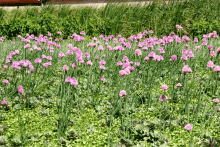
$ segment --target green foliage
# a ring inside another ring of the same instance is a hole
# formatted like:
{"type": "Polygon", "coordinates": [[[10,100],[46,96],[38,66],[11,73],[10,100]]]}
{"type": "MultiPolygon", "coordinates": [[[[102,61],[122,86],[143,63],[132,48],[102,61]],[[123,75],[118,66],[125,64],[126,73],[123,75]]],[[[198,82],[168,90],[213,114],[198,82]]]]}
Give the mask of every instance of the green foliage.
{"type": "Polygon", "coordinates": [[[20,136],[15,136],[11,141],[11,142],[13,145],[14,146],[20,146],[22,143],[20,136]]]}
{"type": "Polygon", "coordinates": [[[149,4],[129,5],[125,3],[110,3],[104,7],[98,8],[87,7],[71,8],[69,6],[55,7],[50,4],[39,9],[35,8],[28,8],[24,10],[12,10],[10,13],[5,10],[1,9],[0,14],[0,18],[4,20],[0,27],[0,35],[10,39],[19,35],[25,36],[28,33],[37,36],[41,33],[44,34],[51,32],[53,38],[61,37],[57,33],[59,30],[63,33],[60,35],[65,39],[74,33],[78,34],[82,31],[85,31],[88,36],[99,36],[100,34],[109,35],[114,35],[121,34],[127,38],[131,34],[136,34],[144,30],[153,30],[156,36],[160,37],[165,35],[169,35],[171,31],[177,32],[175,25],[179,24],[185,29],[183,30],[186,35],[191,35],[200,39],[204,32],[210,32],[214,30],[219,31],[219,19],[220,13],[219,9],[220,2],[216,0],[195,0],[193,1],[183,1],[179,2],[171,1],[167,3],[163,1],[155,1],[149,4]],[[11,17],[5,17],[7,13],[11,17]]]}
{"type": "Polygon", "coordinates": [[[0,136],[0,145],[6,145],[8,142],[7,137],[3,136],[0,136]]]}
{"type": "Polygon", "coordinates": [[[210,22],[208,21],[204,18],[203,18],[199,21],[194,23],[193,26],[193,34],[195,38],[202,39],[203,35],[207,33],[207,32],[211,32],[215,30],[215,31],[219,32],[220,31],[219,22],[218,20],[214,20],[210,22]]]}

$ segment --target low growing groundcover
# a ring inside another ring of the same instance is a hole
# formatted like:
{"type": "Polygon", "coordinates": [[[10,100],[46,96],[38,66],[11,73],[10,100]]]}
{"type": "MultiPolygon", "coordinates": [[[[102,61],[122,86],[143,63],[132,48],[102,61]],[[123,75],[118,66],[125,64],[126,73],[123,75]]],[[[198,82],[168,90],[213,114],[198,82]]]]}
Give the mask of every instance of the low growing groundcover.
{"type": "MultiPolygon", "coordinates": [[[[191,38],[185,35],[181,35],[184,28],[176,24],[177,34],[171,32],[169,36],[161,38],[156,37],[153,30],[144,30],[136,35],[132,35],[128,38],[124,38],[121,34],[105,36],[104,35],[96,36],[91,40],[85,40],[86,32],[83,31],[79,34],[74,33],[70,39],[64,41],[60,38],[54,38],[49,31],[45,37],[42,33],[37,37],[33,35],[19,36],[12,40],[6,40],[3,35],[0,40],[0,60],[1,66],[0,75],[0,98],[1,102],[0,121],[0,145],[7,146],[104,146],[220,146],[219,128],[220,124],[219,117],[219,79],[220,65],[219,61],[220,45],[218,36],[216,31],[203,35],[203,39],[191,38]]],[[[63,34],[59,30],[58,35],[63,34]]]]}

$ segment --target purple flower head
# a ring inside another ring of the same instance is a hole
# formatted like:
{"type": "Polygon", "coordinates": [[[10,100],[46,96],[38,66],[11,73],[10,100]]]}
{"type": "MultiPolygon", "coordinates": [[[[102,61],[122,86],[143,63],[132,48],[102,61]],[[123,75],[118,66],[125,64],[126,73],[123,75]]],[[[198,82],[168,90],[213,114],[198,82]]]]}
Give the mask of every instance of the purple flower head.
{"type": "Polygon", "coordinates": [[[38,57],[35,61],[35,63],[41,63],[43,61],[39,58],[38,57]]]}
{"type": "Polygon", "coordinates": [[[3,105],[7,105],[7,101],[5,100],[3,100],[1,104],[3,105]]]}
{"type": "Polygon", "coordinates": [[[105,78],[103,77],[102,76],[101,81],[105,81],[105,78]]]}
{"type": "Polygon", "coordinates": [[[65,54],[61,52],[58,57],[62,58],[65,57],[65,54]]]}
{"type": "Polygon", "coordinates": [[[168,99],[166,95],[165,97],[164,93],[159,99],[160,102],[166,101],[168,99]]]}
{"type": "Polygon", "coordinates": [[[187,124],[184,128],[188,131],[192,130],[192,126],[189,124],[187,124]]]}
{"type": "Polygon", "coordinates": [[[172,55],[170,61],[176,61],[177,60],[177,56],[176,55],[172,55]]]}
{"type": "Polygon", "coordinates": [[[90,56],[91,55],[87,52],[85,52],[84,56],[85,58],[89,58],[90,56]]]}
{"type": "Polygon", "coordinates": [[[219,102],[219,98],[218,100],[217,98],[212,101],[217,104],[219,102]]]}

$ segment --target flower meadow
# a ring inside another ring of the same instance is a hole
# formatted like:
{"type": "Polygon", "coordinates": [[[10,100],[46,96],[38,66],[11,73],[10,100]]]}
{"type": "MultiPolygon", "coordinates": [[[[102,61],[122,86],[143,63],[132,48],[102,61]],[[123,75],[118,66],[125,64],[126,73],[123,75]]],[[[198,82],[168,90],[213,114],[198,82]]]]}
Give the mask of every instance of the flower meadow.
{"type": "MultiPolygon", "coordinates": [[[[216,31],[204,35],[202,40],[184,35],[182,26],[176,24],[177,34],[172,31],[169,36],[165,36],[161,38],[156,37],[153,30],[145,30],[128,38],[124,38],[121,34],[105,36],[101,34],[88,41],[84,40],[87,33],[83,31],[79,34],[74,33],[70,39],[54,38],[50,32],[36,36],[28,34],[23,37],[19,35],[13,40],[6,40],[3,35],[0,40],[0,48],[1,52],[0,59],[1,66],[0,75],[0,98],[1,102],[0,121],[0,144],[6,146],[220,146],[219,128],[220,124],[219,117],[219,80],[220,64],[219,60],[220,46],[218,35],[216,31]]],[[[58,35],[63,34],[59,30],[58,35]]]]}

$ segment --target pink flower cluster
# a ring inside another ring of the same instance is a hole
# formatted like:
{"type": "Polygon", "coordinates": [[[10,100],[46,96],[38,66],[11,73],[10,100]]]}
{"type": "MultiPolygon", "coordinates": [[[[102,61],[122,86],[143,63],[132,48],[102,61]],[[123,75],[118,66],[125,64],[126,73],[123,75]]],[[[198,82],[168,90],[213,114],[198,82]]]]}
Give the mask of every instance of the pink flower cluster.
{"type": "Polygon", "coordinates": [[[166,101],[168,99],[166,95],[165,97],[164,93],[159,99],[160,102],[166,101]]]}
{"type": "Polygon", "coordinates": [[[179,25],[176,25],[176,28],[180,30],[183,30],[183,27],[179,25]]]}
{"type": "Polygon", "coordinates": [[[67,77],[65,81],[65,82],[70,83],[70,84],[75,86],[78,85],[78,81],[74,78],[76,77],[70,78],[72,77],[67,77]]]}
{"type": "Polygon", "coordinates": [[[79,42],[84,40],[86,38],[83,37],[85,34],[84,30],[83,32],[82,30],[81,35],[83,35],[83,36],[77,35],[75,32],[71,37],[72,39],[73,37],[75,41],[79,42]]]}
{"type": "Polygon", "coordinates": [[[125,90],[121,90],[119,94],[122,98],[123,98],[127,95],[125,90]]]}
{"type": "Polygon", "coordinates": [[[184,73],[188,73],[192,72],[191,68],[187,65],[185,65],[182,69],[183,74],[184,73]]]}
{"type": "Polygon", "coordinates": [[[184,128],[188,131],[192,130],[192,126],[189,124],[187,124],[184,128]]]}
{"type": "Polygon", "coordinates": [[[23,87],[24,86],[20,85],[18,87],[18,93],[24,93],[23,87]]]}
{"type": "Polygon", "coordinates": [[[21,61],[17,62],[19,61],[14,61],[11,66],[11,68],[15,69],[20,70],[20,66],[26,67],[29,66],[30,70],[30,71],[34,71],[34,68],[32,64],[29,60],[24,60],[26,61],[22,60],[21,61]]]}
{"type": "Polygon", "coordinates": [[[3,100],[1,104],[3,105],[7,105],[7,101],[5,100],[3,100]]]}

